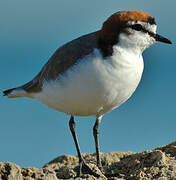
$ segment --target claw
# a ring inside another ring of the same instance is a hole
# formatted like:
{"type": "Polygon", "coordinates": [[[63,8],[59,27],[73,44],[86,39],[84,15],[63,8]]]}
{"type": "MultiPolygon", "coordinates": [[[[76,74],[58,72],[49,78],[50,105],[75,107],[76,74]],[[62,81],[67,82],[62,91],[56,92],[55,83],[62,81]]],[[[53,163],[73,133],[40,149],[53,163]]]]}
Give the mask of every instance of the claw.
{"type": "Polygon", "coordinates": [[[98,165],[99,170],[103,173],[101,174],[105,174],[104,170],[102,166],[103,165],[98,165]]]}
{"type": "Polygon", "coordinates": [[[79,164],[78,178],[79,177],[80,177],[84,174],[88,174],[93,175],[93,176],[98,178],[99,177],[101,176],[93,170],[95,169],[92,168],[86,163],[85,162],[83,159],[79,164]]]}

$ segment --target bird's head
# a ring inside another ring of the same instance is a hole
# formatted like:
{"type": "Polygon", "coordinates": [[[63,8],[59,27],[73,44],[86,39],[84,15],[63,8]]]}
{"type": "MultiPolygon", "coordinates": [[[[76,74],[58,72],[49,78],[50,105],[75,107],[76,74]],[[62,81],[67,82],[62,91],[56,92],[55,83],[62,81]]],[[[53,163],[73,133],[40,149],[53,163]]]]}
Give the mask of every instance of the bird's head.
{"type": "Polygon", "coordinates": [[[164,37],[156,33],[157,26],[155,20],[152,16],[147,13],[143,11],[131,10],[127,11],[121,11],[116,13],[111,16],[104,22],[102,27],[100,31],[99,32],[99,37],[98,41],[100,49],[103,51],[104,56],[107,56],[112,55],[113,51],[113,46],[117,44],[126,48],[139,48],[141,52],[151,45],[157,41],[159,41],[165,43],[171,44],[171,41],[164,37]]]}

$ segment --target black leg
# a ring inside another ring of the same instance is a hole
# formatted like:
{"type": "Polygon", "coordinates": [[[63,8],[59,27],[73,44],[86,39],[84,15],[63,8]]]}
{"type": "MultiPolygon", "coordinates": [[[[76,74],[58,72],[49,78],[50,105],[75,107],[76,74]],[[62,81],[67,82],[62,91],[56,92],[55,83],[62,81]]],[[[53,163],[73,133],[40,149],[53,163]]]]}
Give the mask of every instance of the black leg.
{"type": "Polygon", "coordinates": [[[102,169],[102,167],[100,157],[100,151],[98,138],[99,130],[98,132],[99,125],[101,121],[101,117],[102,119],[101,115],[100,117],[98,117],[97,116],[96,121],[93,128],[93,133],[95,142],[96,152],[97,161],[97,165],[100,169],[101,171],[102,169]]]}
{"type": "Polygon", "coordinates": [[[74,118],[75,117],[71,116],[69,123],[70,130],[72,134],[76,148],[79,160],[80,170],[79,175],[83,174],[82,173],[82,166],[84,162],[83,158],[81,154],[79,145],[77,137],[75,130],[76,124],[75,126],[74,118]]]}
{"type": "Polygon", "coordinates": [[[99,174],[98,174],[90,169],[90,168],[85,162],[81,154],[80,149],[78,142],[77,137],[75,130],[76,124],[75,126],[74,118],[75,117],[71,116],[69,123],[70,130],[72,134],[75,144],[79,160],[79,172],[78,176],[81,176],[82,174],[82,170],[83,170],[89,173],[90,174],[96,176],[94,177],[99,177],[99,174]]]}

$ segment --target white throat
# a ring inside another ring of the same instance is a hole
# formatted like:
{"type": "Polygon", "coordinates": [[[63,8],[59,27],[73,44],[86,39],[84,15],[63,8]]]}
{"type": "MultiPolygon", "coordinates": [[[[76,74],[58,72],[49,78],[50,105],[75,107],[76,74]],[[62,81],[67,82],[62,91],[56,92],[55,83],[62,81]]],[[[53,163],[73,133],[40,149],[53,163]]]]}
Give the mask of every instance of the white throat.
{"type": "MultiPolygon", "coordinates": [[[[142,39],[142,40],[140,39],[142,38],[138,37],[142,35],[136,33],[137,35],[133,36],[135,35],[128,35],[124,33],[122,33],[119,35],[119,39],[118,46],[119,46],[124,49],[130,53],[133,53],[137,55],[141,55],[146,48],[147,48],[155,42],[151,37],[147,37],[142,39]]],[[[148,36],[150,35],[145,35],[148,36]]]]}

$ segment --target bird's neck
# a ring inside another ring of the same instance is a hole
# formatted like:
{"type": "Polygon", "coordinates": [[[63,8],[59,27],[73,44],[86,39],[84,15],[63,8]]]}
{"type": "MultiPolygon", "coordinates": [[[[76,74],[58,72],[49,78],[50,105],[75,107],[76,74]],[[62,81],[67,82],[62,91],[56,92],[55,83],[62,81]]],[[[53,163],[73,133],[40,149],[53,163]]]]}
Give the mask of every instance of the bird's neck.
{"type": "Polygon", "coordinates": [[[128,53],[133,54],[137,56],[141,56],[141,55],[145,49],[149,47],[152,44],[146,40],[147,41],[143,41],[143,39],[142,39],[137,36],[131,36],[124,33],[122,33],[119,35],[118,42],[117,46],[122,49],[128,53]]]}

